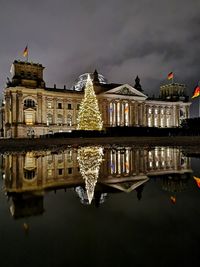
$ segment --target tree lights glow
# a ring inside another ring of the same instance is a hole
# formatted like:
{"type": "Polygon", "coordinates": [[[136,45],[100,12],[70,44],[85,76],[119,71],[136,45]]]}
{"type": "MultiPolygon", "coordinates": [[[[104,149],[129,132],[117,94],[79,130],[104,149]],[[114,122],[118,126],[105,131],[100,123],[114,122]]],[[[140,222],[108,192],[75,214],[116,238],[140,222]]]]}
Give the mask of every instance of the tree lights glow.
{"type": "Polygon", "coordinates": [[[103,153],[103,149],[102,147],[94,146],[89,146],[85,147],[82,147],[78,149],[78,157],[77,157],[79,164],[80,168],[80,172],[82,176],[85,181],[85,186],[89,203],[89,205],[92,201],[96,184],[98,179],[100,166],[102,162],[103,153]]]}
{"type": "Polygon", "coordinates": [[[92,81],[89,75],[88,76],[84,93],[84,97],[80,105],[80,107],[77,120],[77,129],[80,130],[102,130],[103,123],[101,114],[99,108],[97,99],[94,90],[92,81]]]}

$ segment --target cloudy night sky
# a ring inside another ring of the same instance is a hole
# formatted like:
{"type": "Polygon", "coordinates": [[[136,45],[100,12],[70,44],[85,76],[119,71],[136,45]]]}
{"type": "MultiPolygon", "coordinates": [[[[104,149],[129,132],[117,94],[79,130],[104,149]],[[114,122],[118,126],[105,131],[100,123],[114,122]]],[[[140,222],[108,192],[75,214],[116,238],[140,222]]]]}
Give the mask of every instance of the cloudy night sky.
{"type": "Polygon", "coordinates": [[[14,59],[24,60],[23,51],[27,43],[29,47],[29,57],[30,61],[42,63],[45,67],[44,78],[47,85],[51,87],[55,84],[62,88],[65,84],[69,89],[80,74],[87,72],[93,72],[95,68],[111,82],[134,84],[135,75],[139,75],[145,93],[151,96],[152,94],[159,95],[159,85],[167,82],[167,74],[173,70],[175,77],[175,82],[186,83],[190,97],[200,78],[200,62],[199,58],[200,52],[200,17],[199,13],[200,7],[200,0],[137,0],[84,0],[43,0],[39,1],[19,0],[0,0],[0,30],[1,34],[0,51],[1,58],[0,63],[0,87],[4,88],[7,77],[10,77],[10,67],[14,59]]]}

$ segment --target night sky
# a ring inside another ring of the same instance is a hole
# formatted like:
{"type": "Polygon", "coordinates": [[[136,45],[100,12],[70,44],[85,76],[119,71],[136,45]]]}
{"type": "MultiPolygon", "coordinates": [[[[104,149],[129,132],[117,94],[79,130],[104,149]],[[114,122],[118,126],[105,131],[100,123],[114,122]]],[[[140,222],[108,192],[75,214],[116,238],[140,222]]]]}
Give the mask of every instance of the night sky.
{"type": "Polygon", "coordinates": [[[159,93],[159,85],[167,82],[167,74],[173,70],[175,77],[175,82],[185,83],[188,88],[188,94],[191,96],[195,86],[200,79],[199,71],[200,67],[199,57],[200,53],[200,13],[200,0],[137,0],[84,0],[43,0],[39,1],[19,0],[0,0],[0,32],[1,36],[0,43],[0,85],[3,90],[7,79],[10,75],[10,67],[13,60],[18,59],[24,60],[22,53],[28,42],[29,48],[29,55],[30,61],[42,63],[46,67],[44,75],[47,86],[55,84],[62,89],[65,84],[69,89],[79,75],[86,72],[93,72],[95,68],[111,82],[134,84],[134,80],[137,74],[141,79],[141,83],[146,94],[150,95],[159,93]]]}

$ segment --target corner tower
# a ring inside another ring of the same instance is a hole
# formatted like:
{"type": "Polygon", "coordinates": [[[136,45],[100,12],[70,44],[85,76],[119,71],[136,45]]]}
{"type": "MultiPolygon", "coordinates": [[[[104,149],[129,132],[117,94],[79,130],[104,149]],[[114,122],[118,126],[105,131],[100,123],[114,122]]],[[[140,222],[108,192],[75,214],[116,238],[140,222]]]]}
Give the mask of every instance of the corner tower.
{"type": "Polygon", "coordinates": [[[19,61],[15,60],[12,65],[11,68],[12,80],[11,82],[8,78],[7,86],[10,87],[23,86],[29,88],[45,88],[45,83],[43,79],[43,74],[44,66],[43,68],[42,64],[29,62],[19,61]]]}

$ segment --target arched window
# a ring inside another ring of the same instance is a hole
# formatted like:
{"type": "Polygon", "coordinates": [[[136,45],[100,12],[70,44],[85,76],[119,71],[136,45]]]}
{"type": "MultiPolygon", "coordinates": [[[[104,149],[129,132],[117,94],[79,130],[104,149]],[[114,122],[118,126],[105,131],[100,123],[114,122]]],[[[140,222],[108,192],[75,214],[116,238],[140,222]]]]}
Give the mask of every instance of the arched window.
{"type": "Polygon", "coordinates": [[[58,125],[62,125],[63,123],[63,116],[60,114],[58,114],[57,119],[57,123],[58,125]]]}
{"type": "Polygon", "coordinates": [[[28,108],[33,107],[37,106],[36,105],[34,100],[30,99],[25,99],[24,102],[24,107],[28,108]]]}
{"type": "Polygon", "coordinates": [[[48,115],[47,113],[47,125],[54,123],[53,122],[53,115],[49,113],[48,115]]]}
{"type": "Polygon", "coordinates": [[[24,177],[26,180],[30,180],[34,179],[36,174],[35,170],[24,170],[24,177]]]}
{"type": "Polygon", "coordinates": [[[69,115],[67,117],[67,126],[71,127],[72,125],[72,117],[73,116],[69,115]]]}

